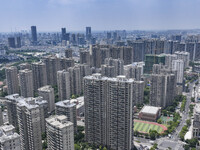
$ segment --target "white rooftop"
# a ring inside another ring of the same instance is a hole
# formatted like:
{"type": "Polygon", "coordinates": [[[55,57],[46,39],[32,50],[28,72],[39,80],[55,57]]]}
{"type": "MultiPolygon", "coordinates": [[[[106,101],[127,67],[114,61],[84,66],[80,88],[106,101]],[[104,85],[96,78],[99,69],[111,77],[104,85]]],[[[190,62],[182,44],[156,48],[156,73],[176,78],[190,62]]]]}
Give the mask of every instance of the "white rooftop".
{"type": "Polygon", "coordinates": [[[56,115],[54,116],[50,116],[50,117],[46,119],[46,122],[50,124],[50,125],[56,127],[54,128],[58,128],[61,129],[69,126],[73,126],[73,123],[69,121],[67,121],[67,117],[64,115],[59,115],[61,116],[56,115]]]}
{"type": "Polygon", "coordinates": [[[64,107],[68,108],[73,107],[77,104],[75,104],[70,102],[70,100],[63,100],[65,101],[60,101],[54,104],[57,106],[64,107]]]}
{"type": "Polygon", "coordinates": [[[144,113],[153,114],[157,114],[157,113],[161,108],[160,107],[148,106],[144,106],[140,112],[144,113]]]}
{"type": "Polygon", "coordinates": [[[15,132],[14,131],[15,127],[14,129],[14,126],[10,125],[4,125],[0,127],[0,142],[3,143],[6,141],[14,140],[15,139],[20,137],[20,135],[15,132]]]}

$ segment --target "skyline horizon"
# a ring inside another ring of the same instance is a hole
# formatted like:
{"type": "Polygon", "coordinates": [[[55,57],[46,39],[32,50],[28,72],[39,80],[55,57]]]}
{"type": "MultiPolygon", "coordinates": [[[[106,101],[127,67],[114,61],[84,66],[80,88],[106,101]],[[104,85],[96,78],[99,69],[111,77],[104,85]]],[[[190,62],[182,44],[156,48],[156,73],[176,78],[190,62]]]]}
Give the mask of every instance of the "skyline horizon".
{"type": "Polygon", "coordinates": [[[61,29],[57,27],[66,27],[70,31],[78,31],[81,29],[84,31],[83,27],[90,26],[96,30],[93,31],[112,30],[124,30],[122,29],[131,30],[153,30],[196,29],[200,28],[200,20],[197,19],[200,12],[199,5],[200,7],[200,0],[162,0],[164,1],[156,0],[126,0],[122,1],[118,0],[48,0],[17,0],[2,0],[0,3],[0,17],[2,22],[0,25],[0,32],[11,32],[11,30],[15,31],[28,30],[30,26],[36,24],[39,30],[37,31],[58,31],[61,29]]]}
{"type": "MultiPolygon", "coordinates": [[[[191,31],[200,30],[200,28],[196,28],[180,29],[174,29],[176,28],[168,29],[132,29],[134,30],[128,29],[112,29],[108,30],[104,29],[100,30],[93,30],[92,26],[91,28],[93,33],[102,32],[109,32],[122,31],[124,30],[128,32],[138,31],[151,32],[160,32],[175,31],[191,31]]],[[[48,32],[53,33],[57,33],[61,32],[61,28],[66,28],[66,32],[69,33],[85,33],[86,30],[67,30],[67,28],[65,27],[60,27],[60,30],[53,31],[52,29],[51,31],[45,30],[47,31],[38,30],[39,29],[38,26],[36,26],[37,30],[37,33],[44,33],[48,32]]],[[[31,32],[31,27],[30,25],[30,29],[23,29],[20,31],[11,31],[13,30],[9,31],[3,32],[0,31],[0,33],[14,33],[31,32]]],[[[89,27],[91,26],[86,26],[89,27]]]]}

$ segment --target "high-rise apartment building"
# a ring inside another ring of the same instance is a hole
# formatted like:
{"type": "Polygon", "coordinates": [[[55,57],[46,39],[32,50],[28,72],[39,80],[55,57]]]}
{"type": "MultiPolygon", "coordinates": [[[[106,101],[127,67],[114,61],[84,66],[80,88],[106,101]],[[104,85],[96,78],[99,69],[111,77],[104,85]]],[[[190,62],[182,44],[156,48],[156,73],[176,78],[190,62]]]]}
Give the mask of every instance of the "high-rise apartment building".
{"type": "Polygon", "coordinates": [[[105,64],[109,65],[110,66],[114,66],[115,68],[115,74],[114,72],[115,76],[116,76],[125,74],[124,73],[124,67],[123,69],[124,64],[123,60],[119,59],[106,58],[105,60],[105,64]]]}
{"type": "Polygon", "coordinates": [[[151,79],[150,96],[150,104],[151,106],[162,107],[164,108],[172,104],[174,98],[176,94],[176,78],[174,74],[152,74],[151,79]]]}
{"type": "MultiPolygon", "coordinates": [[[[139,104],[143,104],[144,92],[144,88],[145,86],[144,81],[134,81],[133,84],[133,104],[135,105],[139,104]]],[[[133,109],[134,111],[134,108],[133,109]]]]}
{"type": "Polygon", "coordinates": [[[19,83],[17,71],[17,67],[11,66],[13,67],[10,67],[6,68],[6,77],[8,92],[9,96],[11,94],[19,93],[19,83]]]}
{"type": "Polygon", "coordinates": [[[68,70],[70,74],[70,88],[71,92],[69,93],[76,95],[80,95],[81,93],[81,86],[82,88],[81,83],[81,79],[80,68],[77,66],[73,66],[75,67],[70,67],[68,70]]]}
{"type": "Polygon", "coordinates": [[[135,41],[135,43],[134,41],[132,47],[133,45],[133,61],[135,62],[139,62],[144,61],[145,53],[144,47],[144,43],[139,41],[135,41]]]}
{"type": "Polygon", "coordinates": [[[57,72],[60,68],[59,69],[60,65],[59,63],[60,63],[58,58],[57,57],[49,56],[48,56],[44,58],[44,62],[46,66],[47,80],[47,84],[49,85],[53,85],[51,86],[57,85],[57,79],[56,81],[57,77],[57,72]]]}
{"type": "Polygon", "coordinates": [[[19,36],[17,37],[16,38],[17,43],[16,46],[17,48],[21,48],[21,37],[19,36]]]}
{"type": "Polygon", "coordinates": [[[20,98],[19,94],[11,94],[13,95],[9,95],[5,97],[6,99],[6,103],[8,118],[9,124],[13,125],[15,128],[18,128],[17,112],[17,103],[21,100],[21,96],[20,98]]]}
{"type": "Polygon", "coordinates": [[[144,73],[148,74],[152,73],[154,63],[155,64],[160,64],[160,63],[164,65],[165,65],[165,54],[155,55],[149,54],[145,56],[145,60],[144,73]]]}
{"type": "Polygon", "coordinates": [[[3,125],[5,126],[0,126],[0,146],[1,150],[21,150],[20,145],[20,136],[19,134],[15,132],[15,127],[11,125],[3,125]]]}
{"type": "Polygon", "coordinates": [[[37,31],[36,26],[31,26],[31,29],[32,41],[34,45],[37,44],[37,31]]]}
{"type": "Polygon", "coordinates": [[[0,105],[0,126],[3,125],[4,122],[3,121],[2,107],[0,105]]]}
{"type": "Polygon", "coordinates": [[[183,60],[177,59],[179,60],[173,60],[172,63],[172,70],[176,70],[177,72],[177,79],[176,79],[178,84],[182,84],[184,79],[184,64],[183,60]]]}
{"type": "Polygon", "coordinates": [[[195,43],[193,42],[188,42],[190,43],[186,43],[186,53],[187,51],[190,55],[190,60],[193,61],[194,61],[195,57],[195,43]]]}
{"type": "Polygon", "coordinates": [[[44,58],[44,62],[46,66],[47,77],[47,81],[48,85],[53,85],[51,86],[57,85],[57,71],[65,69],[66,71],[69,67],[73,67],[74,65],[74,59],[70,58],[58,58],[54,56],[48,56],[44,58]]]}
{"type": "Polygon", "coordinates": [[[190,53],[183,51],[178,51],[174,53],[177,55],[177,59],[179,59],[183,60],[184,64],[184,69],[188,67],[189,67],[190,55],[190,53]]]}
{"type": "Polygon", "coordinates": [[[25,97],[25,98],[29,97],[33,97],[34,95],[33,80],[33,75],[32,70],[24,69],[26,70],[20,70],[19,73],[19,78],[20,88],[21,96],[25,97]]]}
{"type": "Polygon", "coordinates": [[[20,70],[24,70],[27,69],[31,70],[31,64],[27,63],[23,63],[19,65],[20,70]]]}
{"type": "Polygon", "coordinates": [[[196,43],[195,44],[195,61],[199,61],[200,59],[200,41],[196,43]]]}
{"type": "Polygon", "coordinates": [[[84,87],[83,84],[83,79],[84,77],[92,74],[92,72],[90,66],[89,66],[86,64],[79,64],[78,66],[80,69],[81,85],[81,91],[83,92],[84,87]]]}
{"type": "Polygon", "coordinates": [[[193,138],[198,138],[200,135],[200,105],[198,104],[196,104],[194,108],[194,118],[193,122],[192,135],[193,138]]]}
{"type": "Polygon", "coordinates": [[[15,48],[16,46],[15,42],[15,38],[13,37],[9,37],[8,40],[8,46],[12,48],[15,48]]]}
{"type": "Polygon", "coordinates": [[[111,77],[116,77],[116,72],[115,74],[116,70],[115,66],[103,65],[101,65],[101,72],[102,76],[111,77]]]}
{"type": "Polygon", "coordinates": [[[103,77],[99,74],[93,74],[95,75],[84,77],[84,90],[85,112],[85,139],[88,143],[100,145],[106,145],[110,149],[120,149],[131,150],[133,147],[133,117],[132,115],[133,81],[132,79],[126,79],[125,76],[119,76],[116,78],[111,78],[103,77]]]}
{"type": "Polygon", "coordinates": [[[124,68],[124,75],[128,78],[135,78],[135,80],[140,81],[143,74],[143,65],[137,64],[131,64],[129,65],[125,65],[124,68]]]}
{"type": "Polygon", "coordinates": [[[72,58],[72,54],[73,50],[70,48],[69,48],[65,50],[65,57],[68,58],[72,58]]]}
{"type": "Polygon", "coordinates": [[[172,69],[172,61],[177,59],[177,55],[175,54],[165,54],[165,66],[166,66],[170,69],[172,69]]]}
{"type": "Polygon", "coordinates": [[[48,104],[47,100],[44,100],[43,97],[38,97],[34,98],[30,97],[27,101],[32,104],[37,104],[39,106],[40,114],[40,122],[41,132],[44,133],[46,132],[46,125],[45,118],[47,118],[49,116],[48,111],[48,104]]]}
{"type": "Polygon", "coordinates": [[[57,79],[58,91],[59,99],[62,100],[70,99],[71,95],[70,90],[70,76],[69,72],[65,71],[67,70],[61,70],[63,71],[58,71],[57,74],[57,79]]]}
{"type": "Polygon", "coordinates": [[[58,70],[63,70],[63,69],[67,70],[69,67],[73,67],[75,64],[74,60],[71,56],[71,58],[59,58],[59,65],[60,65],[58,70]]]}
{"type": "Polygon", "coordinates": [[[70,100],[63,100],[65,101],[60,101],[55,104],[56,105],[55,110],[56,115],[65,115],[67,118],[67,120],[73,123],[75,133],[77,130],[77,123],[76,116],[77,118],[76,108],[76,104],[72,103],[70,103],[70,100]]]}
{"type": "Polygon", "coordinates": [[[67,117],[63,115],[57,116],[59,115],[54,115],[56,116],[52,116],[46,119],[46,127],[47,139],[48,149],[51,150],[74,150],[74,134],[73,123],[68,121],[67,122],[67,117]]]}
{"type": "Polygon", "coordinates": [[[34,87],[34,91],[37,91],[37,89],[46,85],[47,85],[47,76],[46,69],[47,71],[46,66],[43,62],[35,62],[30,66],[32,66],[33,78],[34,87]]]}
{"type": "Polygon", "coordinates": [[[42,140],[41,133],[42,135],[41,129],[41,125],[40,110],[39,106],[31,101],[27,101],[24,99],[22,99],[17,105],[17,117],[19,125],[19,132],[21,136],[21,149],[24,150],[42,150],[42,140]]]}
{"type": "Polygon", "coordinates": [[[47,86],[44,86],[38,89],[38,95],[42,97],[44,97],[42,98],[48,102],[48,112],[51,112],[55,110],[55,102],[54,89],[49,85],[45,85],[47,86]]]}
{"type": "Polygon", "coordinates": [[[90,55],[89,51],[84,50],[80,50],[80,63],[82,64],[86,64],[90,66],[90,55]]]}
{"type": "Polygon", "coordinates": [[[122,56],[119,57],[124,61],[124,65],[132,64],[133,62],[133,48],[131,47],[121,47],[121,51],[122,55],[121,53],[122,56]]]}

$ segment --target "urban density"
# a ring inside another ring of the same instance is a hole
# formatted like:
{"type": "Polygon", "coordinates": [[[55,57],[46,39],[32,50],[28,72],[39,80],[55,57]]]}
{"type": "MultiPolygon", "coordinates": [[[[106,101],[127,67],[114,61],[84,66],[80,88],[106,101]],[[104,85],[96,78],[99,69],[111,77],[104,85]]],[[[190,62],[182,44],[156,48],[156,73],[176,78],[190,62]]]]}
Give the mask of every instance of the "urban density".
{"type": "MultiPolygon", "coordinates": [[[[70,30],[67,26],[57,24],[58,31],[43,31],[36,21],[34,25],[29,25],[26,29],[7,32],[0,32],[0,150],[200,150],[200,54],[200,29],[146,30],[140,30],[116,29],[97,31],[94,26],[87,24],[77,31],[70,30]]],[[[73,2],[63,0],[62,5],[72,5],[73,2]]]]}

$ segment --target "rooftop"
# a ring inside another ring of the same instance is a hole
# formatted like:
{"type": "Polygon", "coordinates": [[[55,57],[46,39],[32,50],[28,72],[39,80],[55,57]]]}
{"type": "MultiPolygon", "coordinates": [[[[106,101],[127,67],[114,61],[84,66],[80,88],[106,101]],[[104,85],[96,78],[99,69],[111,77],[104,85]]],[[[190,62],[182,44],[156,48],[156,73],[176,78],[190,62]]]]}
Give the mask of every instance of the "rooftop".
{"type": "Polygon", "coordinates": [[[162,108],[160,107],[148,106],[144,106],[140,112],[141,114],[141,112],[144,113],[153,114],[157,114],[157,112],[162,108]]]}
{"type": "Polygon", "coordinates": [[[121,82],[129,82],[130,83],[134,81],[134,79],[127,79],[124,75],[120,75],[115,78],[110,78],[102,76],[100,75],[102,74],[96,73],[94,74],[93,74],[89,76],[83,77],[86,79],[93,79],[102,80],[106,81],[105,80],[110,81],[114,81],[118,82],[116,81],[121,82]]]}
{"type": "Polygon", "coordinates": [[[10,125],[4,125],[0,127],[0,139],[1,143],[2,143],[9,140],[13,139],[18,138],[21,136],[15,132],[14,131],[15,127],[14,129],[14,126],[10,125]]]}
{"type": "Polygon", "coordinates": [[[53,88],[49,85],[45,85],[47,86],[44,86],[38,89],[38,91],[43,91],[50,92],[53,88]]]}
{"type": "Polygon", "coordinates": [[[46,119],[46,122],[52,126],[53,126],[60,129],[70,126],[73,126],[73,123],[68,121],[67,122],[67,117],[64,115],[62,115],[58,116],[60,115],[56,115],[54,116],[50,116],[50,117],[46,119]]]}
{"type": "Polygon", "coordinates": [[[70,102],[70,100],[63,100],[65,101],[60,101],[55,104],[56,106],[67,107],[65,108],[74,107],[76,104],[70,102]]]}

